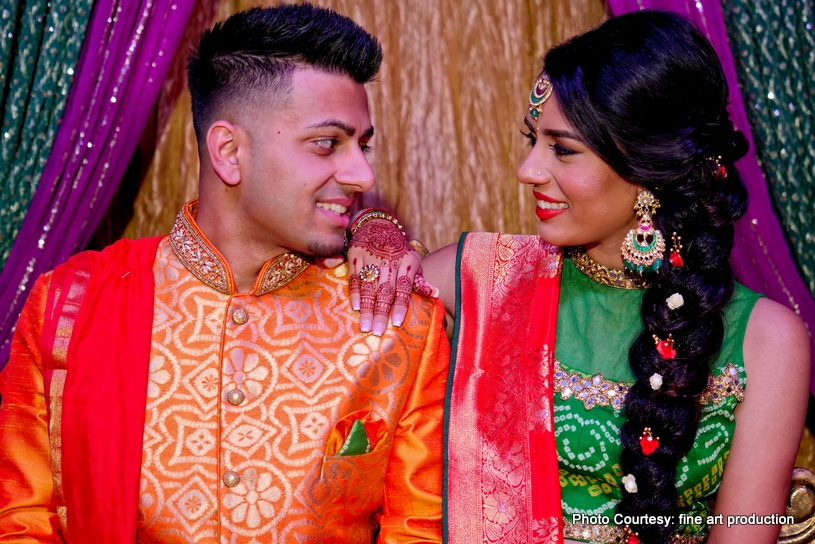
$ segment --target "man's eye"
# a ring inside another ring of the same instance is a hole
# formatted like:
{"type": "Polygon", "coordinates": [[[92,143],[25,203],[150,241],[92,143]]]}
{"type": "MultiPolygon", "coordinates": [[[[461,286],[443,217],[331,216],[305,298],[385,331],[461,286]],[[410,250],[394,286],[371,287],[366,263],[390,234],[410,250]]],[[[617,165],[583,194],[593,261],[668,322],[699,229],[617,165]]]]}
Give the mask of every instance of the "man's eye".
{"type": "Polygon", "coordinates": [[[576,154],[576,152],[558,143],[550,144],[549,148],[554,152],[556,156],[565,156],[572,155],[576,154]]]}
{"type": "Polygon", "coordinates": [[[321,147],[328,149],[332,149],[336,144],[336,140],[332,138],[327,138],[323,139],[319,139],[314,141],[315,144],[321,147]]]}
{"type": "Polygon", "coordinates": [[[366,154],[372,150],[372,148],[371,146],[367,144],[362,144],[364,145],[360,145],[361,150],[366,154]]]}

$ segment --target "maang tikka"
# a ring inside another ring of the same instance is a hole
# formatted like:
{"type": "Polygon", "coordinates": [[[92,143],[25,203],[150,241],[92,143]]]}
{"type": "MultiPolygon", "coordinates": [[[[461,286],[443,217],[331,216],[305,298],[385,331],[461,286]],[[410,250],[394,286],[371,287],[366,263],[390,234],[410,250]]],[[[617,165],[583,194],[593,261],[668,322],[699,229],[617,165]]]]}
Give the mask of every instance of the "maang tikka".
{"type": "Polygon", "coordinates": [[[625,239],[621,248],[624,266],[627,269],[642,274],[648,272],[657,272],[663,264],[663,257],[666,248],[664,238],[661,232],[653,227],[652,218],[659,206],[659,202],[651,192],[646,189],[640,188],[634,208],[638,224],[636,229],[631,229],[625,239]]]}
{"type": "Polygon", "coordinates": [[[529,100],[529,109],[531,117],[536,121],[540,115],[542,107],[546,100],[551,96],[553,88],[549,77],[547,73],[543,72],[531,90],[529,100]]]}

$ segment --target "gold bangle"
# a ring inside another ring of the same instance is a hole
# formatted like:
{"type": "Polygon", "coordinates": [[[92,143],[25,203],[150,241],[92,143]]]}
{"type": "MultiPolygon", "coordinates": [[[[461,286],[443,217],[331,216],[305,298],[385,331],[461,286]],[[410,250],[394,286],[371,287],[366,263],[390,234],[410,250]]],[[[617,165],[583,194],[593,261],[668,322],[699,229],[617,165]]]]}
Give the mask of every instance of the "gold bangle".
{"type": "Polygon", "coordinates": [[[394,224],[399,230],[403,236],[406,236],[403,227],[395,217],[383,210],[373,208],[369,208],[361,211],[353,218],[349,227],[349,231],[352,235],[356,233],[359,228],[367,222],[374,219],[384,219],[394,224]]]}
{"type": "Polygon", "coordinates": [[[419,254],[423,258],[429,254],[429,251],[425,245],[420,241],[415,239],[408,242],[419,254]]]}

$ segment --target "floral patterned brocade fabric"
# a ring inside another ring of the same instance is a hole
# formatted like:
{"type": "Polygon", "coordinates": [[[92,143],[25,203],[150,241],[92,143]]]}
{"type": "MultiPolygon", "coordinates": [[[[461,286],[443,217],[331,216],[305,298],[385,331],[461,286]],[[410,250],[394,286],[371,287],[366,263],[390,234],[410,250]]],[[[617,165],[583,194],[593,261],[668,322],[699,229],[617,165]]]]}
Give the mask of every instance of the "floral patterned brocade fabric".
{"type": "MultiPolygon", "coordinates": [[[[138,542],[156,542],[174,535],[174,541],[255,543],[308,541],[333,542],[371,542],[375,526],[372,515],[383,507],[385,477],[399,479],[390,483],[382,533],[385,542],[398,532],[390,523],[416,523],[419,536],[433,538],[433,502],[416,501],[417,495],[438,493],[439,439],[440,404],[433,407],[444,387],[445,352],[440,352],[438,330],[428,336],[433,305],[421,301],[404,326],[381,337],[358,334],[347,296],[347,267],[318,261],[310,266],[298,258],[278,259],[262,271],[254,293],[228,295],[201,283],[194,274],[221,288],[229,282],[217,270],[226,266],[191,223],[176,224],[170,242],[160,244],[156,265],[156,299],[149,381],[138,542]],[[324,450],[329,431],[345,420],[385,420],[388,435],[367,454],[342,458],[324,450]],[[228,470],[241,475],[238,484],[228,488],[220,479],[228,470]],[[401,509],[410,509],[410,514],[398,519],[401,509]],[[389,456],[395,461],[386,475],[389,456]]],[[[440,510],[436,501],[436,525],[440,510]]]]}

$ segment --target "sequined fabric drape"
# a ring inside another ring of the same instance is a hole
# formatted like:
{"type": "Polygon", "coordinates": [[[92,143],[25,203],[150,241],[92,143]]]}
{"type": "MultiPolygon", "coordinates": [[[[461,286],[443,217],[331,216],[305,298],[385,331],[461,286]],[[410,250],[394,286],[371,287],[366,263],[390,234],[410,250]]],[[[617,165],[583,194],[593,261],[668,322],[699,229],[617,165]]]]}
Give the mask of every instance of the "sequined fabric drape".
{"type": "MultiPolygon", "coordinates": [[[[815,302],[797,269],[769,195],[765,178],[756,156],[756,146],[744,106],[753,107],[751,101],[742,98],[734,64],[734,55],[728,42],[722,7],[719,0],[609,0],[609,6],[613,15],[649,8],[666,9],[679,13],[695,23],[713,44],[720,58],[730,89],[730,112],[736,126],[747,137],[750,147],[748,154],[736,163],[747,187],[750,198],[747,213],[736,225],[735,245],[731,258],[737,279],[747,286],[794,310],[805,321],[810,335],[813,360],[815,364],[815,302]]],[[[811,378],[810,390],[815,392],[815,371],[811,378]]],[[[739,50],[734,54],[740,57],[746,52],[739,50]]]]}
{"type": "Polygon", "coordinates": [[[92,6],[94,0],[68,0],[56,3],[46,0],[4,2],[0,10],[0,111],[3,115],[0,130],[0,269],[5,263],[38,183],[52,145],[66,102],[92,6]]]}
{"type": "Polygon", "coordinates": [[[794,254],[810,291],[815,295],[815,3],[797,0],[722,0],[729,40],[734,48],[738,77],[748,106],[747,113],[755,137],[756,153],[769,183],[771,193],[794,254]]]}
{"type": "Polygon", "coordinates": [[[0,275],[0,365],[4,365],[9,353],[9,341],[19,312],[31,286],[38,275],[52,268],[83,248],[106,210],[145,127],[192,8],[193,0],[97,0],[94,4],[81,52],[63,116],[39,183],[6,264],[0,275]]]}
{"type": "MultiPolygon", "coordinates": [[[[332,8],[355,19],[380,39],[386,56],[378,80],[369,86],[371,112],[376,130],[372,160],[379,180],[376,188],[362,198],[362,204],[383,206],[396,212],[411,236],[421,239],[431,250],[455,241],[462,230],[536,233],[532,193],[520,187],[514,173],[525,153],[524,140],[520,133],[528,92],[541,67],[540,57],[550,46],[602,22],[606,16],[603,0],[502,0],[470,2],[459,0],[322,0],[315,3],[332,8]]],[[[135,205],[135,215],[124,234],[128,238],[167,233],[181,204],[197,193],[197,150],[191,125],[188,93],[165,89],[158,103],[175,102],[159,141],[151,166],[135,205]]],[[[224,0],[218,6],[218,19],[259,3],[250,1],[224,0]]],[[[183,81],[182,63],[175,63],[178,71],[171,77],[183,81]]],[[[179,55],[189,49],[182,44],[179,55]]],[[[266,1],[267,6],[279,3],[266,1]]]]}

